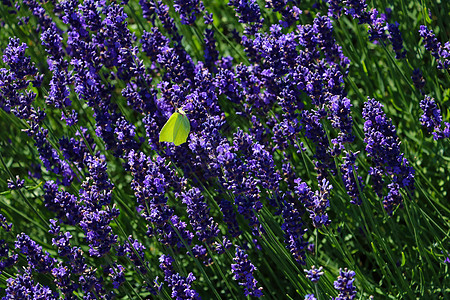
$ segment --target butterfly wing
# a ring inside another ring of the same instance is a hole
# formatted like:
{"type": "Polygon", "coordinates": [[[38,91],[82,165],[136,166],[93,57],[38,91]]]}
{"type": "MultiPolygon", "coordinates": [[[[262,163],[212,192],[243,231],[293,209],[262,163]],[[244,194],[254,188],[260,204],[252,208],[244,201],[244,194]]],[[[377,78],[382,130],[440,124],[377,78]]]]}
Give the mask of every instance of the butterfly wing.
{"type": "Polygon", "coordinates": [[[190,123],[186,115],[182,113],[181,114],[177,114],[179,115],[176,120],[175,129],[174,140],[174,144],[177,146],[183,144],[181,143],[185,143],[188,137],[190,130],[190,123]]]}
{"type": "Polygon", "coordinates": [[[168,121],[167,121],[163,127],[160,132],[159,138],[159,142],[174,142],[174,136],[175,124],[178,118],[179,113],[175,112],[171,116],[168,121]]]}
{"type": "Polygon", "coordinates": [[[175,144],[176,147],[186,142],[188,136],[190,131],[190,123],[188,119],[184,113],[174,112],[161,130],[159,138],[159,142],[170,142],[175,144]]]}

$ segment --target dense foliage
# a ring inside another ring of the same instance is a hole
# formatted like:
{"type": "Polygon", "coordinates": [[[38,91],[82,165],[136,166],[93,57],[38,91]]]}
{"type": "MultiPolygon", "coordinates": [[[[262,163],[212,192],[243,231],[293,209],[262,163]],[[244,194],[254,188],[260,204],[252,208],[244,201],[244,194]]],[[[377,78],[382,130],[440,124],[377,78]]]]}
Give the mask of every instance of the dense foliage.
{"type": "Polygon", "coordinates": [[[117,2],[106,0],[2,0],[0,39],[0,244],[0,298],[5,299],[238,299],[261,297],[267,299],[442,299],[450,298],[450,212],[449,199],[450,77],[450,5],[449,1],[281,0],[146,0],[117,2]],[[172,131],[179,131],[179,138],[171,137],[172,131]]]}

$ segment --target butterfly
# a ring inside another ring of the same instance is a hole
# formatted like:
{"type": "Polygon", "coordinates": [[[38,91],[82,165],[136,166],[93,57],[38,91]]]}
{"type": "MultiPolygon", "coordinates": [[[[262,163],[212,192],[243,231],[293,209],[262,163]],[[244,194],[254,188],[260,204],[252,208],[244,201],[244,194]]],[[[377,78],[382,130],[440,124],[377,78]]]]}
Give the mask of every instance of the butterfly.
{"type": "Polygon", "coordinates": [[[178,109],[178,111],[174,112],[170,117],[163,127],[160,132],[159,138],[159,142],[167,142],[175,144],[176,147],[186,142],[188,136],[190,131],[190,123],[185,113],[182,109],[178,109]]]}

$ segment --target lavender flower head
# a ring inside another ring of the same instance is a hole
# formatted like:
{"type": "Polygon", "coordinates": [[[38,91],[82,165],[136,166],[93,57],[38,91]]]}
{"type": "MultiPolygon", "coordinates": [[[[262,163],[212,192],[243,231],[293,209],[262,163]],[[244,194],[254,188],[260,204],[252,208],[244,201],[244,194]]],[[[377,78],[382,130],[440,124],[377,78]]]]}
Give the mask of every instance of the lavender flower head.
{"type": "Polygon", "coordinates": [[[8,224],[7,220],[1,213],[0,215],[0,226],[7,232],[11,231],[12,225],[12,223],[10,223],[8,224]]]}
{"type": "Polygon", "coordinates": [[[25,255],[29,266],[34,270],[41,273],[46,273],[51,272],[53,266],[56,262],[56,259],[52,258],[48,252],[44,252],[41,246],[39,245],[27,235],[24,233],[20,233],[17,237],[15,244],[16,249],[19,249],[21,253],[25,255]]]}
{"type": "Polygon", "coordinates": [[[359,24],[368,23],[369,21],[369,14],[367,11],[367,5],[365,0],[344,0],[343,3],[345,5],[344,10],[345,15],[349,15],[353,18],[359,20],[359,24]]]}
{"type": "Polygon", "coordinates": [[[232,271],[234,276],[233,279],[239,281],[239,285],[244,286],[244,294],[246,297],[249,296],[259,297],[263,296],[262,287],[257,286],[258,283],[254,277],[253,272],[257,269],[250,261],[247,254],[238,246],[236,248],[236,255],[233,259],[235,263],[231,265],[232,271]]]}
{"type": "Polygon", "coordinates": [[[325,179],[319,182],[319,190],[314,193],[308,185],[299,178],[295,180],[296,185],[296,193],[299,197],[300,202],[303,203],[306,209],[309,213],[310,217],[313,222],[314,227],[319,228],[323,226],[328,226],[331,222],[328,217],[326,210],[330,204],[328,199],[330,190],[334,187],[325,179]]]}
{"type": "Polygon", "coordinates": [[[422,108],[423,113],[420,119],[421,124],[425,127],[428,133],[432,133],[435,140],[442,139],[450,137],[450,123],[446,122],[444,124],[446,125],[442,126],[442,121],[443,121],[440,110],[433,98],[429,97],[430,96],[425,95],[425,99],[421,100],[420,104],[421,110],[422,108]]]}
{"type": "Polygon", "coordinates": [[[12,190],[16,190],[22,188],[24,186],[25,180],[20,179],[18,175],[16,175],[16,179],[15,180],[9,179],[7,180],[7,184],[8,188],[12,190]]]}
{"type": "Polygon", "coordinates": [[[423,113],[420,118],[421,125],[430,133],[441,126],[442,120],[441,112],[434,99],[426,95],[424,99],[420,101],[420,108],[422,109],[423,113]]]}
{"type": "Polygon", "coordinates": [[[193,188],[186,192],[187,193],[182,193],[183,203],[187,204],[187,212],[192,226],[196,234],[201,242],[211,242],[214,238],[218,236],[219,232],[218,224],[210,216],[210,210],[207,205],[205,201],[203,196],[198,188],[193,188]]]}
{"type": "Polygon", "coordinates": [[[431,52],[431,53],[436,59],[440,59],[439,52],[439,48],[441,47],[441,43],[439,42],[438,41],[433,31],[434,30],[428,29],[426,25],[421,25],[419,31],[420,36],[423,38],[424,42],[425,49],[431,52]]]}
{"type": "Polygon", "coordinates": [[[182,24],[189,25],[193,25],[196,19],[196,14],[198,14],[202,11],[204,10],[203,4],[201,0],[175,0],[174,6],[176,13],[177,11],[180,15],[181,21],[182,24]]]}
{"type": "Polygon", "coordinates": [[[35,282],[32,277],[32,273],[30,269],[26,269],[24,273],[13,278],[9,278],[6,280],[7,284],[5,291],[6,296],[2,298],[3,300],[28,299],[56,300],[58,298],[54,295],[58,295],[48,287],[35,282]]]}
{"type": "Polygon", "coordinates": [[[10,250],[9,245],[4,239],[0,239],[0,276],[6,268],[9,268],[16,264],[18,260],[18,254],[10,254],[10,250]]]}
{"type": "Polygon", "coordinates": [[[371,158],[373,167],[370,172],[376,175],[373,179],[377,194],[381,194],[381,188],[383,184],[382,173],[393,180],[387,187],[389,191],[383,202],[386,211],[390,216],[394,209],[402,204],[402,198],[399,189],[404,188],[410,190],[414,190],[414,176],[415,172],[413,168],[409,166],[409,162],[401,151],[400,146],[400,141],[396,133],[395,127],[390,119],[388,119],[382,108],[382,104],[374,99],[370,99],[364,104],[363,115],[365,120],[364,127],[366,149],[369,158],[371,158]]]}
{"type": "Polygon", "coordinates": [[[316,283],[318,282],[320,278],[324,273],[322,270],[323,270],[323,267],[321,266],[318,268],[317,268],[313,265],[310,270],[305,269],[304,271],[306,272],[306,277],[312,281],[310,282],[316,283]]]}
{"type": "Polygon", "coordinates": [[[357,290],[356,292],[356,287],[353,286],[354,280],[355,272],[347,269],[346,267],[344,270],[340,269],[339,272],[339,276],[335,282],[334,280],[334,287],[339,293],[337,297],[333,299],[335,300],[352,300],[356,298],[357,290]]]}
{"type": "Polygon", "coordinates": [[[162,255],[159,259],[160,263],[160,267],[164,273],[164,280],[167,282],[168,286],[172,288],[172,292],[171,297],[178,300],[187,299],[201,299],[197,292],[191,288],[192,283],[196,280],[196,277],[190,272],[186,278],[175,272],[172,265],[175,259],[167,255],[162,255]]]}
{"type": "Polygon", "coordinates": [[[401,59],[406,57],[406,50],[403,49],[403,40],[399,29],[399,25],[398,22],[394,22],[396,23],[392,23],[388,24],[388,28],[389,34],[388,38],[391,42],[394,50],[396,54],[396,59],[401,59]]]}
{"type": "Polygon", "coordinates": [[[365,187],[362,181],[362,177],[357,175],[357,171],[358,167],[356,165],[356,157],[358,152],[354,153],[349,150],[344,158],[344,162],[341,166],[341,171],[342,177],[347,193],[351,198],[350,203],[358,205],[362,204],[361,203],[360,192],[365,187]],[[356,180],[355,175],[357,178],[356,180]]]}
{"type": "Polygon", "coordinates": [[[282,212],[284,222],[281,227],[284,232],[285,243],[287,244],[286,248],[288,249],[298,263],[304,265],[306,262],[305,248],[307,247],[308,243],[304,241],[303,237],[307,230],[304,228],[301,217],[303,213],[303,210],[299,211],[294,205],[293,203],[285,203],[282,212]]]}
{"type": "Polygon", "coordinates": [[[426,82],[420,69],[417,68],[413,70],[413,72],[411,78],[415,87],[419,90],[422,91],[426,83],[426,82]]]}

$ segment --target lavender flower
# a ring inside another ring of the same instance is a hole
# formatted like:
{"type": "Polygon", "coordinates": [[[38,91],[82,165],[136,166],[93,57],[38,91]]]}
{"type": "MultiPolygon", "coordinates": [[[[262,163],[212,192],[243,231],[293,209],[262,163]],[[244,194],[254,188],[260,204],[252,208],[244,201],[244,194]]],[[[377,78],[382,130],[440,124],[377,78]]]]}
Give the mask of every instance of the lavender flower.
{"type": "Polygon", "coordinates": [[[196,19],[196,14],[197,14],[201,13],[204,9],[203,3],[199,0],[175,0],[174,3],[174,7],[176,12],[180,14],[181,22],[182,24],[189,25],[193,25],[196,19]]]}
{"type": "Polygon", "coordinates": [[[220,209],[223,214],[223,220],[228,227],[227,233],[233,237],[235,238],[241,235],[242,231],[239,229],[239,225],[236,218],[236,214],[231,203],[225,199],[221,199],[218,203],[220,209]]]}
{"type": "Polygon", "coordinates": [[[18,254],[14,254],[10,255],[10,251],[8,243],[3,239],[1,239],[0,242],[0,274],[2,274],[2,271],[15,265],[18,260],[18,254]]]}
{"type": "Polygon", "coordinates": [[[358,205],[362,204],[360,196],[360,190],[362,191],[364,187],[361,176],[357,175],[358,166],[356,166],[356,157],[358,152],[354,153],[348,150],[344,159],[344,162],[341,166],[341,171],[342,177],[347,193],[351,198],[350,203],[358,205]]]}
{"type": "Polygon", "coordinates": [[[24,186],[25,180],[22,179],[21,180],[17,174],[15,180],[12,179],[8,179],[7,181],[7,185],[9,189],[14,190],[20,189],[24,186]]]}
{"type": "Polygon", "coordinates": [[[188,191],[182,194],[182,202],[187,205],[187,212],[192,226],[197,236],[200,241],[209,244],[214,238],[218,236],[220,229],[219,231],[218,225],[209,214],[210,210],[205,202],[204,198],[199,189],[193,188],[188,191]]]}
{"type": "Polygon", "coordinates": [[[328,16],[331,18],[339,19],[342,15],[342,11],[343,7],[341,5],[342,0],[327,0],[327,2],[329,6],[328,12],[328,16]]]}
{"type": "Polygon", "coordinates": [[[426,82],[420,69],[417,68],[413,70],[413,72],[411,78],[415,87],[421,91],[424,87],[426,83],[426,82]]]}
{"type": "Polygon", "coordinates": [[[31,61],[31,58],[25,55],[25,50],[29,47],[24,43],[20,43],[20,40],[17,38],[9,38],[9,42],[3,53],[3,62],[9,66],[10,72],[14,73],[17,79],[22,79],[26,76],[33,76],[37,74],[37,69],[31,61]]]}
{"type": "Polygon", "coordinates": [[[316,283],[318,282],[320,278],[324,273],[322,270],[323,270],[323,267],[321,266],[318,268],[317,268],[313,265],[310,270],[305,269],[304,272],[307,272],[306,277],[312,281],[310,282],[316,283]]]}
{"type": "Polygon", "coordinates": [[[57,294],[48,287],[34,282],[32,277],[32,273],[30,269],[26,269],[24,273],[13,278],[7,278],[7,286],[5,290],[5,297],[1,299],[9,300],[20,299],[30,300],[34,299],[51,300],[57,300],[57,294]]]}
{"type": "Polygon", "coordinates": [[[319,228],[322,226],[328,226],[330,223],[326,209],[330,205],[328,199],[329,195],[329,191],[333,188],[331,184],[325,179],[319,182],[320,190],[314,193],[307,184],[299,178],[295,180],[296,185],[296,193],[299,197],[300,202],[303,203],[306,209],[309,213],[310,217],[313,222],[314,227],[319,228]]]}
{"type": "Polygon", "coordinates": [[[10,232],[12,227],[12,223],[10,223],[8,224],[7,220],[1,213],[0,216],[0,227],[2,227],[6,232],[10,232]]]}
{"type": "Polygon", "coordinates": [[[438,69],[442,69],[447,70],[450,66],[450,42],[447,42],[444,44],[445,45],[440,47],[439,52],[440,59],[438,63],[438,69]]]}
{"type": "Polygon", "coordinates": [[[421,100],[420,105],[421,110],[422,109],[423,113],[420,119],[421,124],[425,127],[428,132],[429,133],[430,133],[436,129],[439,129],[441,125],[442,121],[441,111],[440,110],[434,100],[434,99],[429,96],[425,95],[425,99],[421,100]]]}
{"type": "Polygon", "coordinates": [[[86,0],[78,7],[81,12],[86,26],[90,30],[94,32],[98,31],[102,26],[101,21],[101,17],[99,13],[99,9],[100,9],[102,5],[102,1],[92,0],[86,0]]]}
{"type": "Polygon", "coordinates": [[[433,138],[436,140],[450,137],[450,124],[446,121],[444,128],[442,125],[442,119],[441,112],[434,100],[434,99],[429,96],[425,95],[425,99],[421,100],[420,104],[421,110],[422,108],[423,113],[420,118],[421,125],[425,127],[428,132],[433,134],[433,138]]]}
{"type": "Polygon", "coordinates": [[[388,35],[388,37],[392,44],[394,50],[396,54],[396,59],[401,59],[406,57],[406,50],[403,49],[403,42],[401,34],[399,30],[399,26],[398,22],[394,22],[396,23],[392,23],[388,24],[389,37],[388,35]]]}
{"type": "Polygon", "coordinates": [[[257,23],[262,22],[260,9],[256,0],[230,0],[228,4],[230,6],[234,7],[235,11],[239,18],[239,22],[242,23],[257,23]]]}
{"type": "Polygon", "coordinates": [[[26,90],[30,83],[37,87],[42,83],[42,76],[38,75],[38,70],[32,62],[30,57],[25,55],[25,50],[29,47],[24,43],[20,43],[19,38],[10,38],[7,46],[3,54],[3,61],[10,69],[0,68],[0,107],[8,113],[12,112],[18,117],[29,121],[34,125],[42,120],[45,115],[41,110],[35,108],[31,105],[35,99],[36,94],[26,90]]]}
{"type": "Polygon", "coordinates": [[[447,255],[444,261],[444,263],[449,264],[450,264],[450,255],[447,255]]]}
{"type": "Polygon", "coordinates": [[[291,7],[287,4],[291,1],[283,0],[266,0],[266,4],[265,7],[271,9],[275,12],[280,12],[283,17],[283,21],[280,21],[280,23],[284,27],[288,27],[292,25],[297,21],[299,16],[302,12],[299,8],[295,5],[291,7]]]}
{"type": "Polygon", "coordinates": [[[187,277],[182,277],[179,273],[175,273],[172,266],[174,259],[167,255],[162,255],[159,259],[160,263],[160,267],[164,273],[164,280],[167,282],[168,286],[172,288],[172,292],[171,297],[178,300],[185,299],[201,299],[198,294],[191,286],[196,279],[193,273],[189,273],[187,277]]]}
{"type": "Polygon", "coordinates": [[[213,250],[214,250],[219,254],[223,254],[233,246],[232,241],[225,236],[222,241],[216,241],[213,246],[213,250]]]}
{"type": "Polygon", "coordinates": [[[334,300],[351,300],[356,298],[357,290],[356,292],[356,287],[353,286],[354,280],[355,272],[347,269],[346,267],[344,270],[340,269],[339,272],[339,276],[335,282],[334,280],[334,288],[339,292],[338,297],[334,298],[334,300]]]}
{"type": "Polygon", "coordinates": [[[17,237],[15,244],[15,248],[20,250],[20,253],[26,255],[27,262],[31,269],[41,273],[46,273],[51,272],[53,266],[56,262],[56,259],[52,258],[48,252],[44,252],[41,246],[39,245],[27,235],[24,233],[20,233],[17,237]]]}
{"type": "MultiPolygon", "coordinates": [[[[392,178],[392,183],[389,187],[389,194],[385,198],[383,202],[388,215],[392,215],[392,203],[401,203],[401,199],[399,199],[399,188],[405,188],[409,190],[414,189],[414,169],[410,167],[408,161],[401,152],[399,139],[396,133],[395,126],[392,125],[392,121],[388,119],[382,109],[383,105],[374,99],[370,99],[364,104],[363,115],[365,122],[364,126],[366,149],[368,155],[371,159],[375,170],[379,171],[383,170],[385,174],[392,178]]],[[[376,177],[377,181],[381,177],[376,177]]],[[[375,185],[378,186],[383,183],[375,185]]]]}
{"type": "Polygon", "coordinates": [[[205,44],[204,55],[206,67],[207,65],[211,71],[215,71],[215,67],[214,67],[216,63],[219,59],[219,53],[216,46],[216,41],[214,37],[214,30],[210,29],[206,29],[205,32],[205,36],[204,40],[205,44]]]}
{"type": "Polygon", "coordinates": [[[193,235],[190,231],[186,229],[186,223],[180,221],[179,217],[175,215],[173,209],[167,205],[167,198],[164,193],[170,182],[174,186],[179,185],[176,178],[170,169],[165,166],[165,160],[161,157],[152,158],[145,156],[143,152],[137,153],[132,149],[127,155],[128,164],[127,169],[131,171],[133,178],[131,185],[137,199],[139,211],[144,218],[150,223],[148,234],[150,236],[157,234],[159,239],[163,244],[174,246],[183,247],[183,242],[179,239],[175,229],[177,229],[179,233],[187,244],[191,243],[193,235]],[[172,222],[173,226],[169,223],[172,222]]]}
{"type": "Polygon", "coordinates": [[[39,2],[34,0],[26,0],[22,2],[28,6],[33,15],[37,17],[39,25],[38,26],[37,30],[39,31],[39,30],[43,31],[48,28],[50,27],[53,22],[51,18],[47,13],[45,9],[41,6],[39,2]]]}
{"type": "Polygon", "coordinates": [[[103,285],[102,278],[99,279],[96,275],[96,270],[91,268],[85,270],[83,274],[79,278],[79,282],[81,285],[82,289],[85,294],[84,299],[97,299],[102,297],[107,299],[112,298],[113,292],[108,292],[104,289],[103,285]]]}
{"type": "Polygon", "coordinates": [[[239,281],[239,285],[244,286],[244,296],[250,296],[259,297],[263,296],[262,287],[257,286],[258,283],[254,277],[253,272],[257,269],[250,261],[247,254],[238,246],[236,246],[236,255],[233,259],[235,263],[230,266],[234,275],[233,279],[239,281]]]}
{"type": "MultiPolygon", "coordinates": [[[[64,53],[61,41],[60,31],[57,28],[53,23],[50,27],[41,34],[42,45],[44,45],[49,56],[49,67],[53,74],[50,83],[50,88],[48,96],[46,98],[46,103],[54,106],[57,108],[62,109],[72,104],[69,98],[70,92],[69,84],[71,83],[71,79],[68,73],[68,63],[63,59],[64,53]]],[[[76,123],[76,113],[69,115],[65,115],[64,111],[62,111],[62,116],[66,121],[66,123],[70,126],[76,123]]]]}
{"type": "Polygon", "coordinates": [[[341,145],[345,143],[349,143],[353,142],[354,138],[352,131],[353,121],[351,115],[351,109],[352,105],[349,99],[339,95],[335,95],[337,96],[332,96],[329,102],[330,115],[328,117],[331,121],[332,126],[339,129],[340,131],[337,138],[332,141],[334,145],[341,145]]]}
{"type": "Polygon", "coordinates": [[[129,236],[127,241],[124,242],[123,245],[120,245],[116,248],[118,256],[127,256],[132,262],[138,271],[143,275],[147,274],[148,263],[145,259],[145,253],[146,247],[140,243],[137,239],[133,240],[132,236],[129,236]]]}
{"type": "Polygon", "coordinates": [[[72,280],[71,277],[73,275],[70,271],[69,267],[60,265],[59,266],[52,269],[52,274],[54,278],[54,282],[55,282],[59,289],[65,297],[65,298],[69,299],[73,296],[73,292],[78,289],[79,285],[72,280]]]}
{"type": "Polygon", "coordinates": [[[305,296],[304,300],[317,300],[317,299],[314,294],[309,294],[305,295],[305,296]]]}
{"type": "Polygon", "coordinates": [[[368,32],[369,34],[369,40],[372,41],[376,40],[379,41],[383,41],[387,39],[387,36],[385,32],[387,28],[386,23],[386,19],[382,16],[378,16],[378,11],[375,9],[371,9],[370,14],[370,24],[369,22],[370,27],[368,32]]]}
{"type": "Polygon", "coordinates": [[[316,152],[314,156],[317,159],[314,163],[318,173],[318,180],[320,181],[328,177],[330,172],[333,176],[336,172],[336,166],[333,158],[329,149],[330,144],[325,131],[321,122],[320,121],[326,114],[325,110],[318,110],[308,111],[304,110],[301,115],[302,117],[301,122],[305,129],[305,136],[316,144],[316,152]]]}
{"type": "Polygon", "coordinates": [[[75,225],[79,223],[82,218],[82,208],[77,198],[73,195],[67,192],[63,191],[58,191],[58,185],[53,181],[49,181],[44,184],[44,203],[47,208],[51,211],[57,214],[57,218],[63,222],[71,225],[75,225]]]}
{"type": "Polygon", "coordinates": [[[112,266],[108,266],[108,267],[104,269],[104,273],[112,277],[113,288],[118,289],[125,281],[126,280],[124,274],[125,269],[122,265],[114,264],[112,266]]]}
{"type": "Polygon", "coordinates": [[[62,176],[62,183],[65,185],[69,185],[73,181],[75,177],[75,173],[70,167],[68,163],[60,158],[56,150],[51,145],[48,140],[48,130],[41,127],[35,124],[26,133],[31,136],[35,139],[35,144],[33,144],[37,147],[40,157],[41,161],[46,169],[62,176]]]}
{"type": "Polygon", "coordinates": [[[300,264],[306,264],[306,260],[305,249],[308,243],[304,241],[303,237],[307,230],[303,226],[301,218],[302,214],[292,203],[285,203],[282,212],[284,222],[281,227],[284,232],[285,243],[287,244],[286,248],[290,251],[296,261],[300,264]]]}
{"type": "Polygon", "coordinates": [[[85,163],[88,168],[90,176],[83,182],[80,194],[80,199],[83,203],[84,210],[80,224],[81,228],[85,231],[86,239],[89,243],[90,249],[89,253],[92,256],[100,257],[108,253],[110,249],[117,241],[117,234],[115,236],[109,223],[115,218],[117,218],[120,212],[117,208],[108,206],[111,200],[111,193],[114,186],[108,178],[106,161],[104,157],[93,157],[89,155],[85,159],[85,163]]]}
{"type": "Polygon", "coordinates": [[[433,56],[437,59],[441,58],[440,57],[439,54],[439,50],[441,46],[441,44],[437,39],[434,34],[433,30],[429,29],[425,25],[421,25],[419,31],[420,36],[423,38],[425,45],[424,45],[426,50],[430,51],[433,56]]]}
{"type": "Polygon", "coordinates": [[[344,9],[344,13],[351,16],[351,17],[359,20],[359,24],[369,23],[369,14],[367,11],[367,5],[365,0],[344,0],[343,3],[345,5],[344,9]]]}
{"type": "Polygon", "coordinates": [[[80,126],[80,130],[75,133],[75,138],[73,137],[69,139],[64,137],[59,140],[60,149],[63,154],[64,158],[68,161],[72,162],[80,168],[85,166],[84,158],[89,155],[90,149],[93,151],[95,150],[96,146],[94,142],[87,129],[80,126]],[[85,145],[87,141],[88,145],[85,145]]]}

